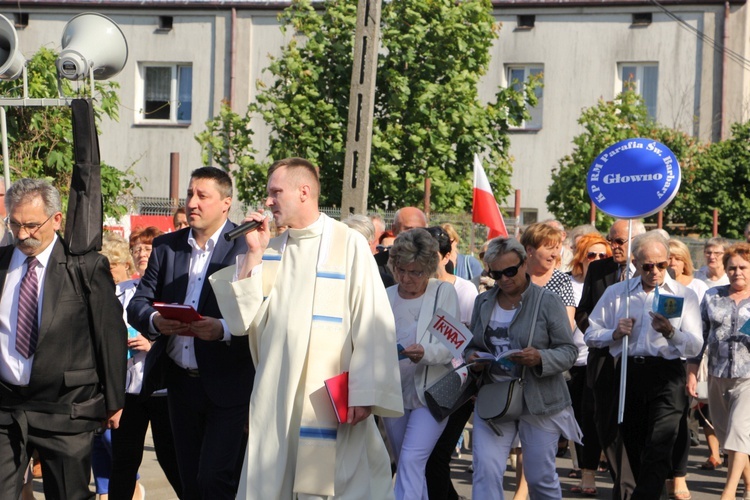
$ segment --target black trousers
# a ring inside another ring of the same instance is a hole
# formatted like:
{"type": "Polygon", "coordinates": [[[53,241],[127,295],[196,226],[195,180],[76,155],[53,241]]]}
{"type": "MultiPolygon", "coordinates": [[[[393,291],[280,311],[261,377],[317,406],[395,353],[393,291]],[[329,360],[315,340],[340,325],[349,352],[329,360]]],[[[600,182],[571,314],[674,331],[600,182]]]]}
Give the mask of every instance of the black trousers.
{"type": "Polygon", "coordinates": [[[602,449],[597,435],[594,414],[595,406],[594,402],[593,389],[587,386],[587,366],[573,366],[569,371],[571,377],[568,383],[568,387],[576,420],[583,434],[582,444],[575,444],[579,469],[597,470],[602,449]]]}
{"type": "Polygon", "coordinates": [[[469,401],[448,417],[448,422],[433,450],[426,465],[426,480],[429,500],[458,500],[458,495],[452,483],[450,472],[450,463],[453,452],[464,428],[474,409],[474,401],[469,401]]]}
{"type": "Polygon", "coordinates": [[[109,500],[130,500],[133,496],[137,473],[142,461],[145,436],[150,422],[157,459],[168,480],[178,497],[182,498],[182,490],[174,441],[171,428],[168,405],[166,396],[152,396],[144,399],[132,394],[126,394],[125,404],[118,429],[112,431],[112,467],[109,486],[109,500]]]}
{"type": "Polygon", "coordinates": [[[630,466],[636,481],[636,487],[632,494],[631,499],[659,499],[665,482],[672,470],[672,455],[680,423],[683,416],[687,397],[685,392],[686,374],[683,362],[679,359],[673,360],[648,357],[641,360],[629,356],[628,363],[625,410],[621,431],[624,445],[630,460],[630,466]]]}
{"type": "Polygon", "coordinates": [[[94,500],[95,494],[88,489],[91,473],[91,453],[94,431],[68,434],[43,430],[30,427],[24,411],[6,412],[2,411],[0,417],[0,490],[2,498],[14,499],[20,498],[25,472],[32,454],[36,449],[42,462],[44,496],[48,500],[87,499],[94,500]]]}
{"type": "Polygon", "coordinates": [[[248,420],[248,408],[246,404],[228,407],[222,407],[213,403],[204,390],[200,377],[192,376],[172,363],[167,378],[169,411],[182,487],[182,500],[204,499],[217,500],[235,500],[247,442],[246,428],[248,420]]]}

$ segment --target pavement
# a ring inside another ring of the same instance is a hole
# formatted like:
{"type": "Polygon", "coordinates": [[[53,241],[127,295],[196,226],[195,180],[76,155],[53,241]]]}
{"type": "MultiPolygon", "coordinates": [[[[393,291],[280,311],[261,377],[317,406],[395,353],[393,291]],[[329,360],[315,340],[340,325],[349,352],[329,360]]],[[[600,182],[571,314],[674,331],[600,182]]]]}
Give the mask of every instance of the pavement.
{"type": "MultiPolygon", "coordinates": [[[[699,468],[708,455],[706,444],[701,435],[700,446],[692,447],[688,464],[688,484],[693,500],[713,500],[719,498],[725,479],[726,467],[713,471],[704,471],[699,468]]],[[[147,500],[176,500],[177,497],[165,477],[156,459],[150,429],[146,437],[143,461],[140,470],[141,482],[145,487],[147,500]]],[[[460,457],[454,457],[451,464],[453,482],[458,494],[471,499],[471,473],[467,471],[472,459],[471,449],[463,449],[460,457]]],[[[569,489],[579,481],[566,477],[571,468],[571,458],[567,456],[556,460],[562,488],[562,498],[579,499],[584,497],[580,494],[571,493],[569,489]]],[[[597,478],[598,498],[611,499],[612,483],[608,473],[598,473],[597,478]]],[[[506,498],[511,499],[515,490],[515,473],[508,468],[503,483],[506,498]]],[[[44,500],[42,480],[34,480],[35,498],[44,500]]]]}

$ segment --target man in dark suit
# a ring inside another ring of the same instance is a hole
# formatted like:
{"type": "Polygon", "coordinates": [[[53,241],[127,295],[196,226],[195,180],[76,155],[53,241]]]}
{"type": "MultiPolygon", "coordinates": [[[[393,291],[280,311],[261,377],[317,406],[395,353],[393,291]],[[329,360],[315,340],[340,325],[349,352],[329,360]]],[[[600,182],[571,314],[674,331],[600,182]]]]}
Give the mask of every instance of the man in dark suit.
{"type": "Polygon", "coordinates": [[[246,253],[245,238],[225,241],[224,234],[236,226],[227,220],[232,198],[232,182],[224,171],[211,167],[204,167],[193,171],[187,193],[186,208],[189,227],[155,238],[148,267],[128,308],[128,322],[155,341],[146,360],[142,395],[150,393],[165,383],[168,390],[168,400],[184,498],[235,499],[246,442],[247,411],[254,373],[246,337],[232,337],[223,320],[212,288],[204,285],[212,273],[235,262],[237,256],[246,253]],[[204,319],[187,323],[163,317],[152,305],[154,301],[192,305],[204,319]]]}
{"type": "Polygon", "coordinates": [[[25,470],[32,453],[38,451],[42,464],[45,497],[60,499],[94,499],[88,487],[91,463],[90,455],[94,431],[104,423],[112,429],[118,426],[114,414],[124,406],[127,332],[107,259],[95,252],[80,257],[71,256],[65,243],[57,234],[62,222],[60,198],[56,189],[44,180],[20,179],[8,190],[5,202],[8,213],[7,224],[15,239],[14,245],[0,248],[0,488],[3,498],[19,498],[25,470]]]}
{"type": "MultiPolygon", "coordinates": [[[[617,474],[621,464],[628,464],[627,460],[622,461],[622,454],[617,439],[618,435],[617,418],[619,374],[615,373],[615,362],[607,348],[590,348],[587,361],[587,385],[593,389],[594,403],[594,418],[599,441],[610,464],[613,477],[617,476],[621,479],[620,484],[615,484],[613,498],[620,496],[620,487],[626,482],[625,489],[632,489],[634,480],[627,470],[617,474]]],[[[575,314],[575,320],[580,330],[585,333],[589,325],[588,318],[607,287],[634,275],[632,264],[626,276],[627,255],[631,240],[637,235],[645,233],[645,228],[642,222],[633,220],[631,239],[628,238],[628,220],[616,220],[611,227],[607,239],[612,249],[612,257],[592,262],[586,275],[581,298],[575,314]]]]}

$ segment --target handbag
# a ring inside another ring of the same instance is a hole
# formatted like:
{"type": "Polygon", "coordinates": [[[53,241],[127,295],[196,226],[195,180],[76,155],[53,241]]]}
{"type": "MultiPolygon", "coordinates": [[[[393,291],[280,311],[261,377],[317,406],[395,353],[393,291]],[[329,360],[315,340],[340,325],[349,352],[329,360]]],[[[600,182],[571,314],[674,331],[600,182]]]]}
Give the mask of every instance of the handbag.
{"type": "Polygon", "coordinates": [[[708,403],[708,370],[707,366],[708,362],[708,355],[704,354],[703,358],[702,358],[696,375],[697,381],[696,391],[697,395],[696,400],[701,403],[708,403]]]}
{"type": "MultiPolygon", "coordinates": [[[[499,427],[500,423],[518,420],[523,412],[523,382],[526,372],[525,365],[520,378],[483,385],[479,391],[476,402],[475,411],[479,417],[486,421],[490,427],[497,435],[502,436],[503,434],[499,427]]],[[[535,302],[527,348],[531,346],[535,332],[535,328],[542,297],[545,291],[541,290],[535,302]]]]}
{"type": "Polygon", "coordinates": [[[463,364],[453,369],[438,379],[424,391],[424,396],[428,409],[436,421],[440,422],[449,416],[461,407],[478,392],[477,376],[472,371],[467,368],[475,363],[463,364]],[[462,370],[465,370],[466,374],[464,376],[462,370]]]}

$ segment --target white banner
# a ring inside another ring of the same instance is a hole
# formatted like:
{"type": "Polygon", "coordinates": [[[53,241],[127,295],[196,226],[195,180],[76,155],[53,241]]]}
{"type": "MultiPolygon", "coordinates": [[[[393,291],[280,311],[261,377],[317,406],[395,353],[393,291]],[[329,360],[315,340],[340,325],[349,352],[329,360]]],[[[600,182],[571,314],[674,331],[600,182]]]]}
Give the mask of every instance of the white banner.
{"type": "Polygon", "coordinates": [[[463,352],[472,338],[472,334],[468,328],[458,319],[441,309],[437,310],[431,321],[428,329],[430,333],[449,349],[456,358],[460,358],[463,352]]]}

